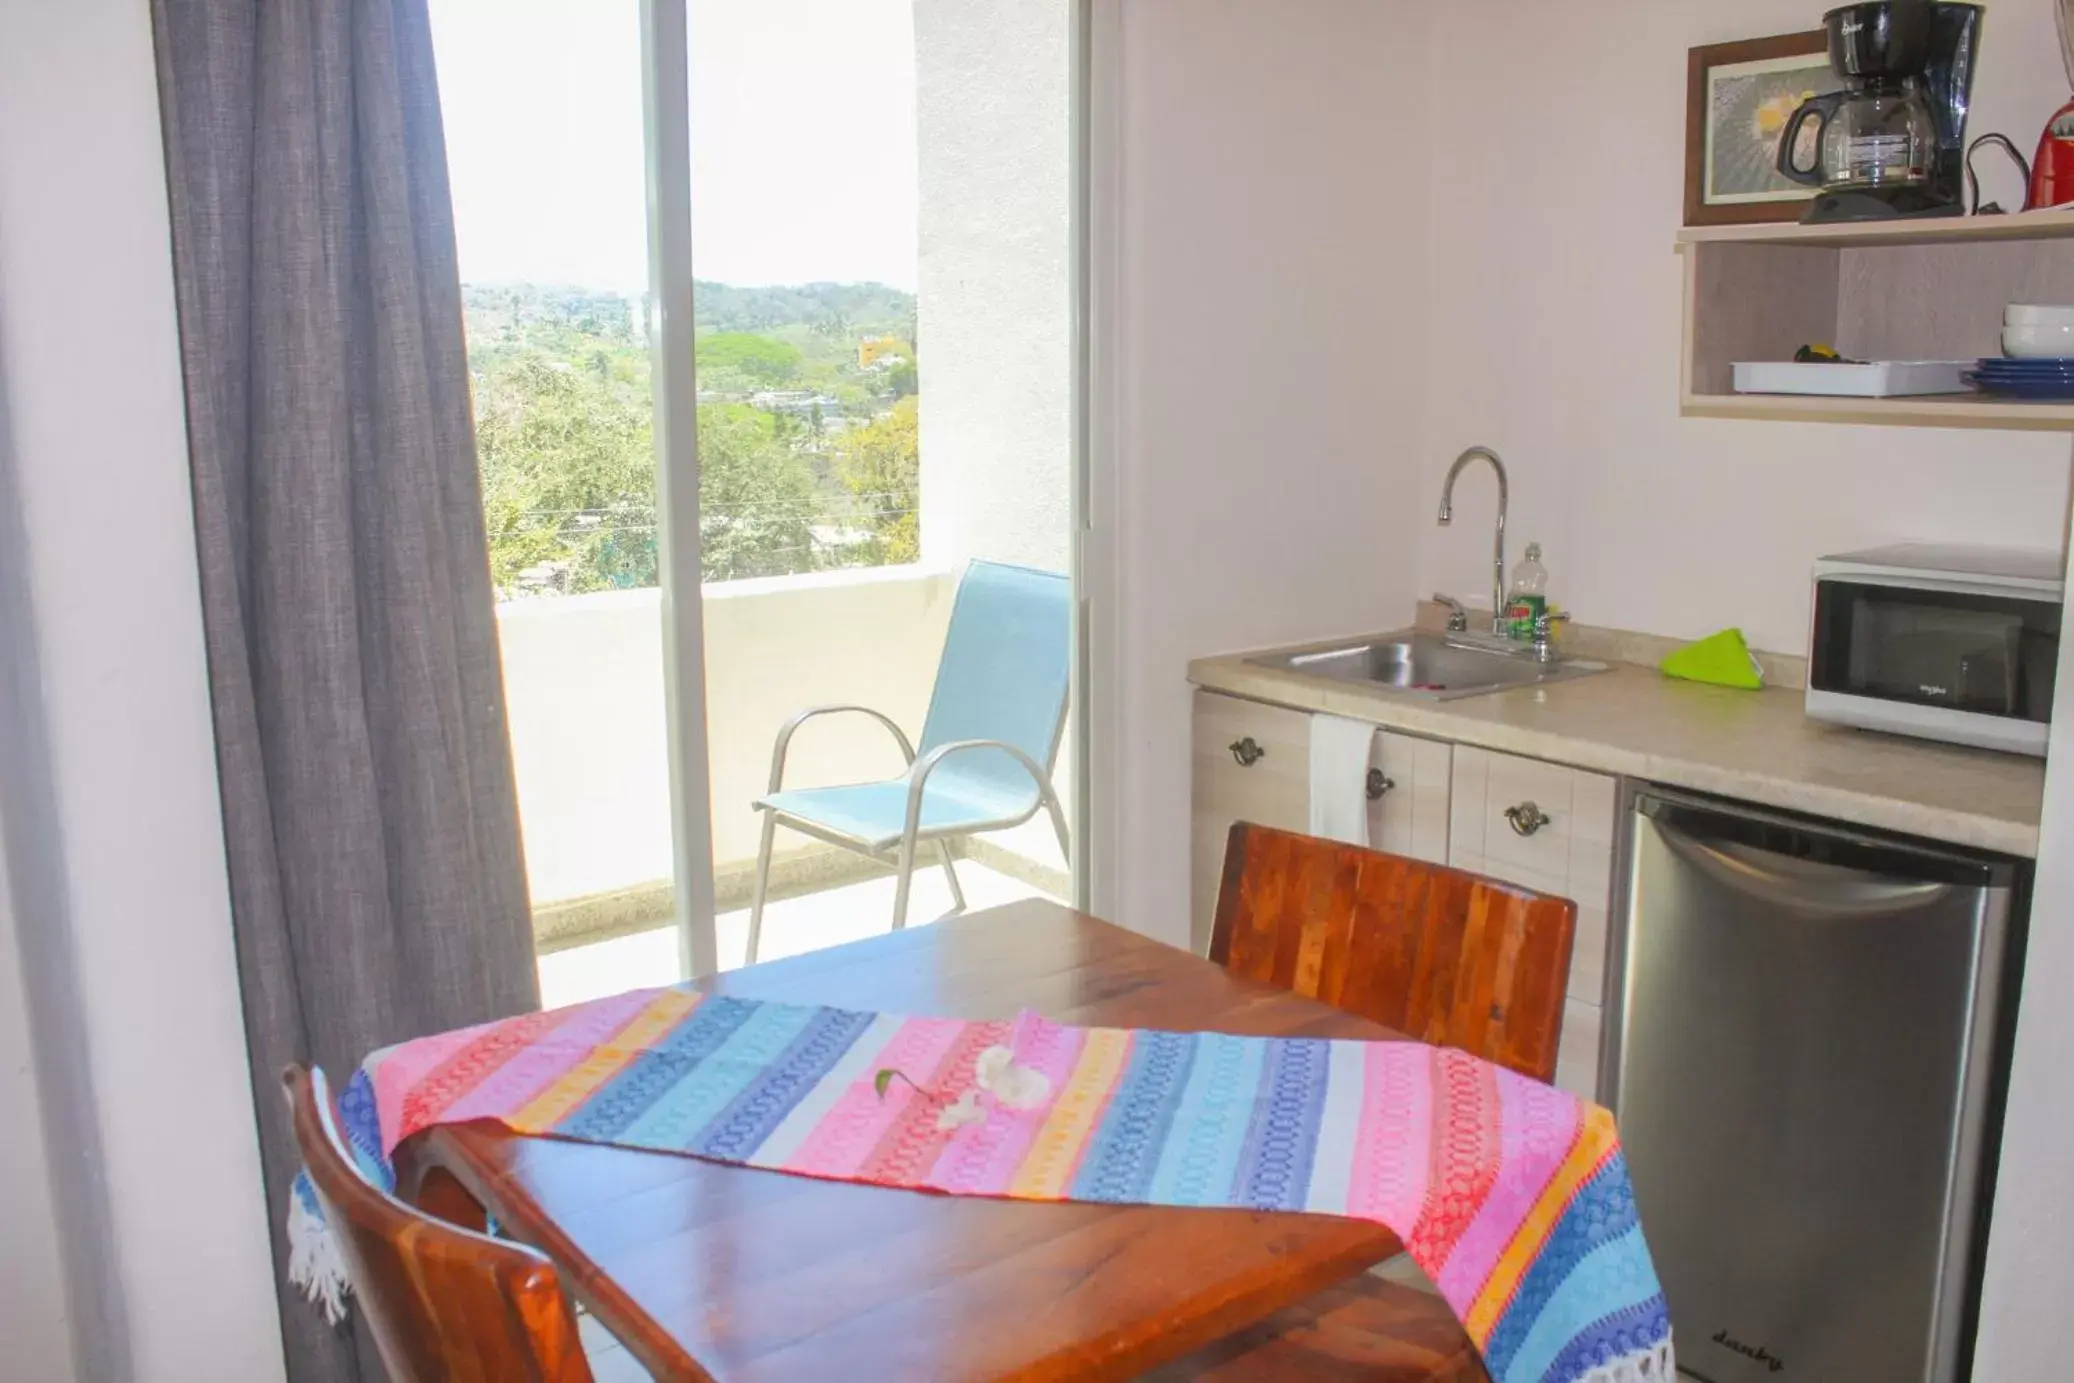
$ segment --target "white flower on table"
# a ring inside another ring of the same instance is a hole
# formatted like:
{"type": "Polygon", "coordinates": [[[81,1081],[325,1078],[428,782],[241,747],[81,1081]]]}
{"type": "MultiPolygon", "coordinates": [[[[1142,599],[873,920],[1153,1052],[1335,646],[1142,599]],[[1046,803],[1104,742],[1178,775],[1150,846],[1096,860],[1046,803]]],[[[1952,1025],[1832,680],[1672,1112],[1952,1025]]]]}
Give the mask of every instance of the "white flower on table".
{"type": "Polygon", "coordinates": [[[1050,1080],[1041,1070],[1015,1065],[1013,1049],[997,1045],[985,1049],[977,1058],[975,1072],[978,1088],[992,1095],[1003,1107],[1020,1110],[1037,1108],[1042,1105],[1050,1090],[1050,1080]]]}
{"type": "MultiPolygon", "coordinates": [[[[1000,1107],[1019,1110],[1040,1108],[1050,1092],[1050,1080],[1043,1072],[1014,1064],[1012,1048],[998,1045],[984,1049],[975,1062],[975,1086],[939,1109],[935,1123],[939,1131],[952,1131],[987,1119],[987,1111],[980,1101],[983,1091],[1000,1107]]],[[[878,1098],[883,1101],[894,1080],[907,1085],[925,1100],[941,1101],[944,1097],[921,1087],[904,1073],[891,1067],[877,1071],[873,1084],[878,1098]]]]}
{"type": "Polygon", "coordinates": [[[979,1105],[979,1089],[968,1089],[956,1102],[945,1106],[938,1114],[935,1125],[939,1131],[952,1131],[971,1123],[983,1122],[987,1116],[985,1110],[979,1105]]]}

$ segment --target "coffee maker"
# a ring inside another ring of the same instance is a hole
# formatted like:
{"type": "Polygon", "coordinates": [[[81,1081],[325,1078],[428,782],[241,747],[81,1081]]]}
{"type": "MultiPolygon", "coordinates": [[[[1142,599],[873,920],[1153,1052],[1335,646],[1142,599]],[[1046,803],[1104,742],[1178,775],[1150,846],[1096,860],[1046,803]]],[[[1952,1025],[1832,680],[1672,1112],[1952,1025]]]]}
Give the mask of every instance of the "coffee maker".
{"type": "Polygon", "coordinates": [[[1873,0],[1841,7],[1825,15],[1830,62],[1846,89],[1812,99],[1796,110],[1782,132],[1776,166],[1786,178],[1822,189],[1802,219],[1804,223],[1947,216],[1963,214],[1964,137],[1983,15],[1981,6],[1925,0],[1873,0]],[[1802,158],[1803,132],[1810,122],[1820,122],[1813,161],[1802,158]]]}

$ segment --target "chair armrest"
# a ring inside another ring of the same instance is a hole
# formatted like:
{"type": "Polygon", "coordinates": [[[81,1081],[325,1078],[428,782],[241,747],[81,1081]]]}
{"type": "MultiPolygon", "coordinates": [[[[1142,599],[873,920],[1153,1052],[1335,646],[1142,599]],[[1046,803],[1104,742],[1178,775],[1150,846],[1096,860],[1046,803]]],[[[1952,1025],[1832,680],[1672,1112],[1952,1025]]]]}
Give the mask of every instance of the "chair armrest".
{"type": "Polygon", "coordinates": [[[924,788],[928,778],[943,760],[956,753],[978,749],[991,749],[1007,753],[1020,763],[1031,775],[1038,800],[1031,805],[1032,813],[1045,801],[1049,776],[1033,758],[1016,746],[996,740],[967,740],[944,744],[933,749],[910,767],[906,827],[910,839],[919,828],[924,788]]]}
{"type": "Polygon", "coordinates": [[[849,713],[866,715],[879,722],[894,738],[901,750],[906,764],[914,766],[915,752],[907,736],[891,718],[880,712],[864,706],[843,704],[809,708],[794,715],[782,726],[775,743],[768,791],[774,794],[782,789],[783,773],[791,739],[798,729],[811,720],[832,714],[849,713]]]}

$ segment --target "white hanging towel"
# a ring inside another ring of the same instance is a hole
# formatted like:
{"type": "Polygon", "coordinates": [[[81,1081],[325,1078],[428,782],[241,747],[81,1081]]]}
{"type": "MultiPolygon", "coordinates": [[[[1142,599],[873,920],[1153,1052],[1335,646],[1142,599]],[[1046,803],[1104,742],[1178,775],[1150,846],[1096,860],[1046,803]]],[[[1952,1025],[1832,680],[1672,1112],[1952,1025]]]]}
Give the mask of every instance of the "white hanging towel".
{"type": "Polygon", "coordinates": [[[1369,845],[1366,784],[1375,726],[1321,713],[1310,716],[1309,745],[1310,788],[1309,807],[1309,832],[1315,836],[1363,846],[1369,845]]]}

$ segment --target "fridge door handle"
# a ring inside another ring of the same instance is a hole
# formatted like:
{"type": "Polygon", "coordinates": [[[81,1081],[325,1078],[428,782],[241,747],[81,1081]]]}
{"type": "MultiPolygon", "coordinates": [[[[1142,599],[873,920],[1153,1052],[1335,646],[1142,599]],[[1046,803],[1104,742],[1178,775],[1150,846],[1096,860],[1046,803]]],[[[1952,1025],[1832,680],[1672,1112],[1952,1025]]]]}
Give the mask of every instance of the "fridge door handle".
{"type": "Polygon", "coordinates": [[[1840,866],[1795,859],[1737,843],[1704,840],[1657,817],[1652,823],[1668,848],[1723,887],[1804,916],[1822,916],[1845,920],[1857,916],[1890,916],[1896,912],[1933,905],[1951,892],[1955,884],[1888,879],[1840,866]]]}

